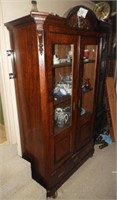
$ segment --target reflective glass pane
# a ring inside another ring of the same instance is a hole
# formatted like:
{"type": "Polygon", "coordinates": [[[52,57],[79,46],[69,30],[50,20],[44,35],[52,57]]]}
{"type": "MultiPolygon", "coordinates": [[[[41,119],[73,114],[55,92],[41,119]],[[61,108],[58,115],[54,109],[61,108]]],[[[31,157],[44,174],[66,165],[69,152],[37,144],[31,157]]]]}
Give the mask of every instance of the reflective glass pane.
{"type": "Polygon", "coordinates": [[[91,114],[93,112],[94,96],[94,91],[96,80],[96,74],[97,58],[97,54],[98,46],[96,45],[85,45],[84,49],[83,62],[83,67],[82,84],[82,96],[80,102],[79,101],[80,107],[80,112],[81,116],[88,114],[91,114]]]}
{"type": "Polygon", "coordinates": [[[58,132],[71,125],[72,113],[72,98],[73,78],[73,45],[71,44],[56,44],[54,45],[53,46],[53,88],[54,108],[54,129],[55,133],[58,132]]]}

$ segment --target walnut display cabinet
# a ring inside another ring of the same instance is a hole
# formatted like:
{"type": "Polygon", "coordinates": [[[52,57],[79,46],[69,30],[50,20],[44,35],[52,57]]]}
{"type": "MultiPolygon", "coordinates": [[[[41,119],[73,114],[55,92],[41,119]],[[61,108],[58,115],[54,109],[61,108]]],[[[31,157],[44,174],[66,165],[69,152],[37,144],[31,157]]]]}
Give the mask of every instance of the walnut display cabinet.
{"type": "Polygon", "coordinates": [[[29,15],[4,24],[9,29],[11,45],[11,55],[13,71],[9,78],[14,78],[15,84],[20,129],[22,153],[23,158],[31,162],[32,175],[34,179],[47,189],[47,196],[52,196],[57,190],[89,157],[93,155],[94,149],[94,127],[96,104],[98,85],[98,78],[102,44],[102,38],[103,34],[98,30],[97,22],[95,18],[95,24],[87,16],[85,24],[81,19],[77,17],[78,7],[76,7],[68,13],[66,17],[59,17],[59,16],[43,12],[33,12],[29,15]]]}

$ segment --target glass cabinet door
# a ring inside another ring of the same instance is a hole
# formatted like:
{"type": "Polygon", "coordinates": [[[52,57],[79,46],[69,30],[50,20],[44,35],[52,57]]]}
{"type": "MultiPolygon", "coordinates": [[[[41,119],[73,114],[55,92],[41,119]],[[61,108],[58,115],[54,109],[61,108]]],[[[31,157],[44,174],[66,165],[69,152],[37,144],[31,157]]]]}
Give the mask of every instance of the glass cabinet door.
{"type": "Polygon", "coordinates": [[[72,122],[72,104],[73,84],[73,56],[74,48],[73,44],[54,44],[53,47],[53,89],[54,109],[54,132],[55,134],[70,126],[72,122]]]}
{"type": "Polygon", "coordinates": [[[94,103],[95,86],[96,82],[96,75],[97,59],[98,45],[84,45],[83,60],[82,80],[82,89],[80,103],[79,101],[80,107],[80,116],[86,116],[87,114],[91,114],[93,113],[94,103]]]}

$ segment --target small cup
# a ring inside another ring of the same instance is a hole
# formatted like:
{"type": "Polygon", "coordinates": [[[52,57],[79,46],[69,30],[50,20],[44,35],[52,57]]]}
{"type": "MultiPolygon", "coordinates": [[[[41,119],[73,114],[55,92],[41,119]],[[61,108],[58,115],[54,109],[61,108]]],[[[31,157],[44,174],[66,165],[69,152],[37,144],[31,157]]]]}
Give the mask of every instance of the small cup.
{"type": "Polygon", "coordinates": [[[84,56],[86,59],[90,59],[89,58],[90,53],[88,49],[85,49],[84,52],[84,56]]]}

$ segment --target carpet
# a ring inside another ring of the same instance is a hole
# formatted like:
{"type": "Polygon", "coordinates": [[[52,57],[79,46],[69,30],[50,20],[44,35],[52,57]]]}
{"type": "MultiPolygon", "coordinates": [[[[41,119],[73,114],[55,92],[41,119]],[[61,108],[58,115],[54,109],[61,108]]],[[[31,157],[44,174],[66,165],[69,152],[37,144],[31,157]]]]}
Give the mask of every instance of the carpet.
{"type": "MultiPolygon", "coordinates": [[[[117,179],[117,175],[116,150],[117,143],[113,143],[108,146],[102,149],[99,149],[99,145],[95,145],[95,151],[93,157],[89,158],[65,183],[59,188],[58,193],[56,200],[83,200],[81,199],[88,200],[105,200],[109,199],[110,200],[117,199],[117,190],[116,192],[117,187],[116,183],[117,179]]],[[[48,198],[48,200],[50,199],[52,198],[48,198]]]]}

